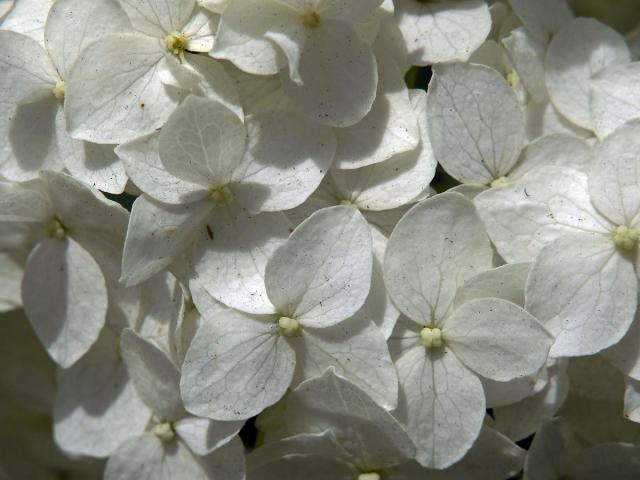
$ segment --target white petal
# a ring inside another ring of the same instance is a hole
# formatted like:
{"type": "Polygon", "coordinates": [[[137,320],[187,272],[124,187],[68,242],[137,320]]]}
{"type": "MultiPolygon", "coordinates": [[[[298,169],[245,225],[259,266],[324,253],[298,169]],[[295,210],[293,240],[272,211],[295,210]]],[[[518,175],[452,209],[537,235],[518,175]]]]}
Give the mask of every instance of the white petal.
{"type": "Polygon", "coordinates": [[[163,125],[178,103],[180,97],[179,92],[170,90],[161,83],[160,74],[165,54],[159,40],[139,34],[122,34],[106,37],[92,44],[83,51],[72,69],[66,82],[65,108],[68,129],[72,137],[98,143],[121,143],[152,132],[163,125]],[[100,62],[95,63],[94,58],[101,58],[100,62]]]}
{"type": "Polygon", "coordinates": [[[577,356],[593,354],[618,342],[628,330],[633,319],[637,301],[637,278],[633,264],[619,253],[610,238],[587,233],[565,235],[543,249],[538,256],[530,273],[526,289],[526,309],[542,322],[555,337],[556,341],[551,350],[551,356],[577,356]]]}
{"type": "Polygon", "coordinates": [[[609,361],[622,372],[633,379],[640,381],[640,308],[636,313],[634,321],[624,337],[618,342],[601,354],[609,361]]]}
{"type": "Polygon", "coordinates": [[[497,71],[480,65],[464,64],[436,66],[427,97],[427,113],[429,120],[429,133],[436,158],[451,176],[464,183],[488,184],[494,179],[506,175],[516,162],[524,141],[524,113],[513,91],[497,71]]]}
{"type": "Polygon", "coordinates": [[[188,40],[188,51],[192,52],[207,53],[213,48],[215,32],[219,22],[220,16],[201,8],[197,8],[188,23],[183,27],[182,31],[188,40]]]}
{"type": "Polygon", "coordinates": [[[281,314],[290,315],[299,320],[302,325],[313,327],[325,327],[339,323],[357,312],[364,302],[370,289],[372,266],[371,236],[367,222],[356,209],[346,206],[337,206],[318,211],[297,227],[284,245],[274,252],[266,267],[265,281],[269,298],[281,314]]]}
{"type": "Polygon", "coordinates": [[[247,118],[247,134],[249,139],[246,153],[243,161],[234,173],[235,184],[233,190],[241,204],[253,212],[288,210],[299,206],[315,191],[331,166],[336,148],[336,140],[333,131],[327,127],[320,126],[299,113],[292,111],[274,111],[259,114],[247,118]]]}
{"type": "Polygon", "coordinates": [[[593,203],[597,209],[613,222],[631,227],[640,226],[640,122],[634,122],[620,128],[602,142],[597,150],[598,160],[595,164],[589,176],[589,189],[593,203]]]}
{"type": "Polygon", "coordinates": [[[547,385],[540,391],[531,396],[511,405],[497,407],[493,409],[497,429],[515,441],[521,440],[540,430],[541,426],[555,416],[567,397],[569,389],[569,378],[566,372],[566,362],[560,361],[548,369],[549,379],[547,385]]]}
{"type": "Polygon", "coordinates": [[[416,2],[415,0],[396,0],[394,3],[400,27],[409,51],[409,63],[415,65],[426,65],[436,63],[458,61],[466,61],[473,52],[486,40],[491,28],[491,17],[486,2],[482,0],[448,1],[433,3],[416,2]]]}
{"type": "Polygon", "coordinates": [[[188,448],[180,442],[175,440],[168,444],[164,444],[160,439],[151,433],[146,433],[122,443],[109,459],[107,463],[104,475],[104,480],[206,480],[210,478],[188,448]]]}
{"type": "Polygon", "coordinates": [[[98,265],[88,252],[68,236],[63,240],[48,239],[38,245],[28,259],[22,285],[24,309],[35,330],[50,356],[60,365],[65,368],[70,366],[86,353],[95,342],[104,324],[107,308],[107,293],[104,277],[98,265]]]}
{"type": "Polygon", "coordinates": [[[142,191],[160,202],[175,204],[188,203],[203,199],[211,192],[200,185],[185,181],[167,172],[161,161],[159,153],[159,134],[155,133],[121,144],[114,150],[122,161],[129,177],[142,191]]]}
{"type": "Polygon", "coordinates": [[[196,4],[195,0],[174,0],[170,2],[159,0],[120,0],[120,3],[127,14],[134,28],[135,29],[147,35],[163,39],[169,33],[176,31],[180,32],[187,23],[192,14],[196,4]]]}
{"type": "Polygon", "coordinates": [[[44,29],[48,14],[55,0],[21,0],[14,3],[13,7],[2,20],[0,27],[4,30],[9,30],[26,35],[32,38],[42,45],[44,44],[44,29]]]}
{"type": "Polygon", "coordinates": [[[58,393],[54,408],[54,436],[57,443],[65,452],[75,455],[86,455],[98,457],[108,457],[123,442],[142,433],[151,417],[151,413],[139,397],[134,387],[118,352],[119,340],[114,330],[107,328],[103,332],[95,345],[87,354],[68,370],[58,370],[58,393]]]}
{"type": "Polygon", "coordinates": [[[615,65],[605,69],[591,81],[591,113],[594,130],[600,139],[605,138],[620,126],[630,120],[640,118],[640,95],[636,88],[640,80],[640,61],[631,64],[615,65]]]}
{"type": "Polygon", "coordinates": [[[565,420],[561,418],[557,418],[544,425],[536,434],[532,443],[528,454],[525,461],[525,469],[524,480],[554,480],[567,473],[571,445],[575,440],[569,426],[565,420]]]}
{"type": "Polygon", "coordinates": [[[519,77],[534,101],[541,102],[545,100],[548,95],[546,90],[545,79],[544,61],[546,50],[546,43],[537,39],[528,33],[522,28],[513,29],[509,37],[501,40],[519,77]]]}
{"type": "Polygon", "coordinates": [[[626,385],[624,402],[624,417],[636,423],[640,423],[640,381],[629,378],[626,381],[626,385]]]}
{"type": "Polygon", "coordinates": [[[287,19],[289,12],[285,6],[280,6],[275,2],[260,0],[234,0],[225,9],[222,16],[213,49],[209,54],[215,58],[228,60],[245,72],[260,75],[276,74],[286,63],[284,55],[273,43],[264,37],[265,33],[281,19],[287,19]]]}
{"type": "Polygon", "coordinates": [[[101,145],[72,139],[64,132],[65,138],[74,153],[65,157],[65,167],[73,176],[84,183],[104,192],[119,194],[123,192],[128,179],[123,164],[115,154],[113,145],[101,145]]]}
{"type": "Polygon", "coordinates": [[[65,79],[83,49],[93,42],[110,33],[122,33],[130,30],[131,26],[129,19],[117,1],[111,0],[95,0],[88,2],[81,0],[58,0],[52,5],[46,22],[44,35],[45,45],[49,54],[61,77],[65,79]]]}
{"type": "Polygon", "coordinates": [[[525,301],[524,293],[526,281],[531,267],[530,263],[514,263],[504,265],[478,274],[471,278],[466,282],[457,290],[454,302],[457,307],[472,299],[485,298],[497,298],[509,301],[523,308],[525,301]]]}
{"type": "Polygon", "coordinates": [[[195,453],[200,456],[206,455],[226,444],[239,432],[240,428],[244,425],[244,421],[232,421],[226,422],[214,421],[202,418],[189,417],[175,423],[174,426],[176,433],[185,444],[195,453]]]}
{"type": "Polygon", "coordinates": [[[610,223],[595,210],[589,198],[586,173],[563,167],[547,166],[542,168],[533,170],[520,179],[501,187],[489,189],[476,197],[474,202],[492,240],[501,256],[508,262],[531,262],[542,248],[565,234],[579,232],[586,232],[608,235],[613,227],[610,223]]]}
{"type": "Polygon", "coordinates": [[[326,430],[332,430],[343,447],[355,457],[363,461],[368,467],[375,469],[402,462],[413,457],[416,449],[404,429],[393,416],[373,401],[368,394],[352,383],[335,374],[335,370],[331,368],[318,377],[302,382],[286,399],[286,421],[288,431],[292,433],[320,433],[326,430]]]}
{"type": "Polygon", "coordinates": [[[320,14],[330,18],[339,19],[355,22],[361,22],[379,6],[383,3],[383,0],[362,0],[354,2],[345,2],[341,0],[314,0],[313,2],[317,7],[320,14]]]}
{"type": "Polygon", "coordinates": [[[412,105],[402,72],[391,56],[379,48],[376,58],[378,70],[378,82],[376,98],[369,112],[361,121],[350,127],[336,130],[338,145],[334,167],[351,169],[379,163],[401,153],[413,150],[418,146],[420,139],[418,124],[419,116],[422,112],[412,105]]]}
{"type": "Polygon", "coordinates": [[[480,432],[485,413],[485,399],[480,380],[460,362],[451,351],[445,349],[439,352],[430,352],[420,345],[405,352],[396,363],[401,387],[400,403],[397,414],[407,426],[407,432],[416,444],[417,452],[416,460],[425,467],[441,469],[449,466],[463,457],[473,444],[480,432]]]}
{"type": "Polygon", "coordinates": [[[49,95],[53,96],[52,91],[59,77],[46,52],[39,43],[29,37],[10,31],[0,30],[0,43],[5,46],[0,53],[0,97],[4,102],[15,103],[29,103],[43,99],[49,95]]]}
{"type": "Polygon", "coordinates": [[[375,98],[378,79],[375,58],[369,46],[361,40],[351,26],[339,20],[323,19],[307,40],[298,67],[301,83],[296,83],[286,74],[281,75],[284,90],[300,110],[321,124],[339,127],[351,126],[362,120],[370,110],[375,98]]]}
{"type": "Polygon", "coordinates": [[[423,325],[441,322],[450,306],[458,286],[475,274],[490,267],[493,253],[484,229],[471,202],[458,193],[444,193],[423,201],[411,209],[397,225],[389,240],[384,261],[385,284],[396,306],[412,320],[423,325]]]}
{"type": "Polygon", "coordinates": [[[573,18],[573,14],[566,0],[539,0],[532,2],[525,0],[508,0],[514,12],[522,22],[529,32],[539,40],[546,42],[558,32],[562,26],[568,22],[573,18]]]}
{"type": "Polygon", "coordinates": [[[188,351],[182,368],[181,391],[187,410],[195,414],[219,420],[242,420],[257,414],[280,399],[291,382],[295,366],[295,354],[282,335],[278,334],[277,321],[272,316],[262,317],[251,316],[237,311],[229,310],[213,318],[209,318],[201,325],[188,351]]]}
{"type": "Polygon", "coordinates": [[[454,311],[443,326],[442,333],[448,346],[465,365],[480,375],[496,381],[507,381],[532,374],[544,366],[550,348],[554,339],[535,318],[513,303],[498,298],[471,299],[454,311]]]}
{"type": "Polygon", "coordinates": [[[373,250],[373,257],[371,287],[367,298],[361,309],[354,315],[373,321],[380,330],[384,337],[388,339],[400,315],[400,313],[394,305],[387,293],[384,282],[383,271],[383,262],[387,241],[385,234],[375,227],[371,227],[373,250]]]}
{"type": "Polygon", "coordinates": [[[121,281],[128,285],[133,285],[141,282],[166,267],[196,239],[199,229],[203,228],[214,206],[207,201],[176,205],[163,204],[144,195],[137,198],[133,206],[123,254],[122,274],[121,281]]]}
{"type": "Polygon", "coordinates": [[[589,100],[591,79],[606,67],[615,64],[629,63],[629,51],[622,36],[612,29],[594,19],[578,18],[566,23],[563,27],[553,38],[548,48],[545,64],[546,70],[546,81],[548,92],[554,105],[561,113],[578,126],[589,129],[593,128],[589,100]]]}
{"type": "Polygon", "coordinates": [[[0,173],[9,180],[22,181],[36,178],[41,169],[59,170],[63,169],[63,157],[60,150],[60,142],[58,126],[58,118],[65,119],[59,102],[52,94],[39,101],[22,105],[0,104],[0,134],[5,140],[0,147],[0,173]]]}
{"type": "Polygon", "coordinates": [[[253,217],[245,211],[232,205],[231,208],[223,208],[217,209],[208,224],[208,229],[202,231],[198,242],[195,247],[194,263],[196,272],[203,286],[212,297],[228,306],[242,311],[259,314],[274,313],[274,307],[267,295],[265,284],[265,271],[268,260],[289,235],[291,228],[287,218],[281,213],[263,213],[253,217]]]}
{"type": "Polygon", "coordinates": [[[413,201],[426,190],[435,173],[436,162],[428,136],[426,121],[426,97],[423,91],[411,91],[411,97],[420,124],[421,136],[420,145],[412,151],[399,154],[385,161],[353,170],[339,170],[333,169],[330,174],[338,189],[348,194],[347,199],[361,208],[367,210],[387,210],[402,206],[413,201]]]}
{"type": "Polygon", "coordinates": [[[459,462],[440,472],[433,472],[435,480],[453,480],[458,479],[491,480],[509,478],[518,474],[521,470],[527,453],[499,432],[483,424],[480,434],[469,451],[459,462]]]}
{"type": "Polygon", "coordinates": [[[553,166],[566,167],[588,173],[594,162],[594,155],[592,147],[584,140],[567,134],[557,133],[538,138],[526,146],[522,153],[518,162],[509,173],[509,179],[514,180],[521,178],[527,173],[535,168],[553,166]]]}
{"type": "Polygon", "coordinates": [[[133,383],[141,398],[159,420],[177,420],[185,416],[186,412],[183,407],[179,388],[180,374],[177,368],[162,351],[130,329],[125,329],[122,333],[121,338],[122,356],[133,383]]]}
{"type": "Polygon", "coordinates": [[[175,111],[167,121],[160,134],[159,145],[161,160],[168,172],[181,179],[208,187],[219,187],[229,183],[233,171],[241,161],[245,148],[246,131],[242,121],[235,113],[223,104],[207,98],[189,96],[175,111]]]}
{"type": "MultiPolygon", "coordinates": [[[[42,182],[34,181],[36,182],[19,183],[0,182],[0,221],[4,222],[37,223],[45,223],[53,217],[54,213],[53,207],[42,182]]],[[[13,250],[12,248],[8,248],[3,245],[3,250],[13,250]]],[[[8,236],[8,232],[2,231],[3,236],[8,236]]],[[[11,225],[12,230],[16,228],[15,225],[11,225]]]]}
{"type": "Polygon", "coordinates": [[[541,136],[557,133],[565,133],[579,138],[588,139],[593,138],[593,132],[576,125],[563,116],[554,106],[549,99],[542,102],[530,102],[525,106],[527,121],[527,136],[529,140],[533,140],[541,136]]]}
{"type": "Polygon", "coordinates": [[[291,343],[297,354],[296,373],[294,383],[320,375],[328,368],[333,367],[338,375],[352,382],[365,392],[377,403],[389,411],[397,406],[397,376],[390,357],[384,337],[374,324],[370,320],[353,318],[339,325],[320,329],[303,328],[301,337],[292,338],[291,343]]]}
{"type": "Polygon", "coordinates": [[[100,193],[67,174],[58,172],[42,171],[39,176],[45,181],[48,194],[56,214],[65,226],[71,231],[71,235],[85,233],[102,236],[106,239],[112,240],[114,244],[122,241],[124,236],[128,219],[127,211],[117,203],[106,198],[100,193]]]}

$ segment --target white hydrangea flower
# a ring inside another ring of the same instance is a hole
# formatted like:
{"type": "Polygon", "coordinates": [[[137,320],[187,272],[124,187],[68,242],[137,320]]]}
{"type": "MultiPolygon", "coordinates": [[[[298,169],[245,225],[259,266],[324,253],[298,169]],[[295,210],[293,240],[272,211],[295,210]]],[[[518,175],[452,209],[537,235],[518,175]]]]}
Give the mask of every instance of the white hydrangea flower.
{"type": "Polygon", "coordinates": [[[624,399],[624,411],[623,416],[631,421],[640,423],[640,381],[630,378],[626,378],[625,394],[624,399]]]}
{"type": "MultiPolygon", "coordinates": [[[[185,95],[207,81],[205,68],[193,52],[208,52],[213,45],[214,14],[198,8],[195,0],[179,0],[172,2],[157,0],[121,0],[120,4],[126,13],[132,27],[107,36],[83,49],[66,83],[67,99],[65,103],[68,131],[75,138],[98,143],[122,143],[152,132],[163,125],[185,95]],[[93,60],[97,58],[102,60],[97,63],[93,60]]],[[[218,70],[219,82],[227,81],[218,70]]]]}
{"type": "Polygon", "coordinates": [[[293,112],[273,112],[247,117],[246,123],[225,105],[212,100],[191,96],[177,109],[159,135],[153,135],[118,147],[117,152],[123,159],[130,177],[146,193],[134,203],[124,254],[122,280],[127,284],[135,284],[168,266],[178,255],[195,243],[194,260],[196,271],[205,282],[205,286],[216,299],[232,307],[252,313],[269,313],[273,311],[264,291],[264,269],[267,259],[289,234],[289,222],[279,211],[299,205],[313,192],[330,166],[335,149],[335,139],[330,129],[314,126],[312,122],[293,112]]]}
{"type": "Polygon", "coordinates": [[[108,460],[105,473],[105,480],[197,479],[222,478],[233,480],[244,479],[244,462],[242,444],[236,436],[243,422],[218,422],[192,416],[185,411],[181,401],[179,387],[180,371],[162,351],[130,329],[125,329],[121,337],[123,358],[136,390],[154,415],[148,431],[124,442],[120,446],[108,460]]]}
{"type": "Polygon", "coordinates": [[[183,301],[181,288],[171,276],[166,274],[157,276],[142,286],[135,299],[135,307],[126,313],[119,309],[111,310],[105,326],[96,343],[72,368],[58,370],[58,388],[53,412],[54,428],[54,437],[59,448],[71,455],[80,455],[96,457],[108,457],[124,442],[142,433],[151,417],[151,413],[136,391],[123,362],[120,336],[124,328],[132,327],[147,339],[157,339],[166,336],[167,326],[181,313],[183,301]]]}
{"type": "Polygon", "coordinates": [[[0,31],[0,41],[9,45],[0,55],[0,96],[3,104],[0,108],[0,135],[8,139],[0,150],[0,173],[9,179],[19,181],[37,178],[40,169],[58,170],[65,168],[75,177],[101,190],[113,193],[122,193],[127,179],[123,166],[113,152],[113,146],[92,144],[71,138],[66,131],[65,100],[65,82],[82,49],[91,43],[112,32],[129,27],[129,21],[115,0],[88,2],[81,0],[58,0],[48,13],[44,35],[44,48],[27,36],[9,31],[0,31]]]}
{"type": "MultiPolygon", "coordinates": [[[[42,179],[22,184],[1,184],[2,220],[29,224],[35,238],[34,247],[27,261],[22,286],[22,297],[25,311],[38,335],[51,357],[62,367],[69,367],[85,353],[97,339],[105,320],[108,303],[107,286],[111,288],[114,266],[116,269],[128,215],[125,210],[66,174],[44,171],[39,174],[42,179]]],[[[115,300],[119,293],[112,291],[115,300]]]]}
{"type": "Polygon", "coordinates": [[[499,251],[506,260],[536,258],[527,286],[527,308],[557,336],[551,352],[552,356],[571,356],[595,353],[617,343],[629,329],[636,309],[637,279],[634,263],[640,204],[640,181],[637,175],[637,153],[628,146],[637,143],[638,124],[623,127],[601,144],[596,153],[598,160],[588,175],[572,169],[555,167],[534,170],[514,184],[477,198],[476,202],[499,251]]]}
{"type": "Polygon", "coordinates": [[[526,0],[509,0],[509,4],[528,32],[538,40],[544,42],[548,42],[563,26],[574,18],[573,13],[566,0],[540,0],[533,2],[526,0]]]}
{"type": "Polygon", "coordinates": [[[284,245],[275,252],[267,264],[265,280],[267,294],[276,313],[268,316],[253,316],[230,310],[207,319],[198,331],[186,356],[181,384],[182,395],[188,410],[196,414],[217,419],[243,419],[258,413],[281,398],[289,385],[320,374],[328,367],[334,366],[338,374],[354,382],[387,409],[394,408],[397,401],[397,379],[383,336],[371,321],[363,318],[351,318],[362,306],[369,292],[372,265],[371,238],[367,224],[357,210],[342,205],[318,211],[298,227],[284,245]],[[234,384],[229,384],[227,378],[235,378],[234,384]]]}
{"type": "Polygon", "coordinates": [[[275,74],[282,70],[280,77],[285,91],[289,97],[301,110],[322,124],[344,127],[354,125],[368,113],[375,99],[378,80],[375,58],[371,49],[359,36],[353,23],[363,21],[381,4],[383,0],[356,0],[348,2],[329,0],[234,0],[224,10],[211,56],[229,60],[239,68],[249,73],[263,75],[275,74]]]}
{"type": "Polygon", "coordinates": [[[402,353],[396,362],[402,391],[398,414],[406,422],[408,431],[418,448],[417,461],[431,468],[446,468],[461,458],[477,438],[484,418],[485,398],[478,374],[494,380],[505,381],[534,373],[544,365],[553,339],[533,317],[511,302],[497,298],[473,299],[454,308],[453,302],[458,286],[473,275],[491,267],[492,250],[472,203],[458,193],[445,193],[419,203],[404,216],[390,237],[384,262],[385,282],[395,304],[411,321],[412,328],[404,340],[402,353]],[[440,408],[431,408],[436,402],[440,408]]]}

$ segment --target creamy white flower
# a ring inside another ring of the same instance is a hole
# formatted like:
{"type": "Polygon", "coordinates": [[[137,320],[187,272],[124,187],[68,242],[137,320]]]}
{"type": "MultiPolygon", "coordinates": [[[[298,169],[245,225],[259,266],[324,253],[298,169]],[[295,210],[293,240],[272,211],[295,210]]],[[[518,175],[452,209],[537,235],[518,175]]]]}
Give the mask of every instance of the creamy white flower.
{"type": "Polygon", "coordinates": [[[68,99],[65,103],[68,130],[74,138],[100,143],[122,143],[152,132],[163,125],[185,95],[197,92],[199,85],[208,81],[193,52],[207,52],[212,48],[214,15],[197,8],[195,0],[181,0],[170,2],[155,0],[134,1],[122,0],[120,4],[126,13],[131,26],[91,44],[83,49],[65,84],[68,99]],[[96,57],[102,61],[95,63],[96,57]]]}
{"type": "MultiPolygon", "coordinates": [[[[108,304],[107,288],[112,286],[112,271],[119,260],[117,250],[121,247],[127,216],[125,210],[66,174],[45,171],[40,173],[41,179],[23,184],[4,184],[0,187],[2,207],[1,220],[29,224],[37,244],[28,258],[22,283],[22,297],[25,311],[47,351],[60,366],[69,367],[82,356],[97,339],[104,323],[108,304]]],[[[120,300],[121,294],[112,289],[113,301],[120,300]]]]}
{"type": "Polygon", "coordinates": [[[264,316],[250,315],[231,310],[207,319],[198,331],[185,358],[181,387],[187,409],[197,414],[218,419],[244,419],[258,413],[281,398],[289,385],[320,374],[332,365],[338,374],[352,381],[385,407],[393,409],[397,400],[397,380],[383,336],[370,320],[350,317],[361,308],[369,292],[372,262],[370,233],[367,224],[357,210],[343,206],[319,210],[296,229],[287,242],[273,254],[266,267],[266,291],[275,314],[264,316]]]}
{"type": "Polygon", "coordinates": [[[264,269],[268,258],[290,233],[289,221],[278,211],[297,206],[307,198],[320,182],[332,161],[335,148],[334,134],[327,128],[313,126],[312,122],[293,112],[273,112],[247,117],[245,125],[235,113],[219,102],[192,96],[174,113],[161,133],[120,146],[116,152],[123,158],[130,177],[148,194],[137,199],[134,205],[124,253],[122,281],[128,284],[137,283],[164,268],[195,242],[194,259],[195,268],[208,291],[218,300],[234,308],[253,313],[272,313],[273,309],[266,296],[264,285],[264,269]]]}
{"type": "Polygon", "coordinates": [[[458,193],[445,193],[419,203],[404,216],[390,237],[384,262],[385,283],[395,304],[412,322],[403,342],[403,350],[396,363],[402,392],[398,411],[418,449],[417,462],[432,468],[445,468],[457,461],[467,452],[479,434],[484,416],[485,397],[477,374],[497,381],[506,381],[533,373],[544,365],[552,338],[534,318],[515,304],[498,298],[472,299],[456,307],[453,302],[458,286],[468,278],[491,267],[492,253],[488,238],[471,202],[458,193]]]}
{"type": "Polygon", "coordinates": [[[9,140],[0,149],[0,173],[9,179],[21,181],[36,178],[40,169],[58,169],[66,168],[77,178],[92,186],[111,193],[122,193],[127,179],[124,168],[113,152],[113,146],[92,144],[71,138],[66,130],[65,105],[65,82],[82,49],[91,43],[114,31],[129,28],[129,21],[115,0],[102,0],[94,2],[86,2],[79,0],[58,0],[50,10],[45,24],[44,48],[27,36],[8,31],[0,31],[1,41],[8,46],[0,56],[0,101],[7,104],[0,106],[0,134],[9,140]]]}
{"type": "Polygon", "coordinates": [[[320,123],[342,127],[354,125],[368,113],[375,98],[378,80],[375,58],[371,49],[358,35],[353,24],[366,19],[382,2],[382,0],[357,0],[346,2],[331,0],[234,0],[224,10],[211,56],[229,60],[246,72],[260,75],[281,73],[283,88],[289,97],[302,111],[320,123]]]}

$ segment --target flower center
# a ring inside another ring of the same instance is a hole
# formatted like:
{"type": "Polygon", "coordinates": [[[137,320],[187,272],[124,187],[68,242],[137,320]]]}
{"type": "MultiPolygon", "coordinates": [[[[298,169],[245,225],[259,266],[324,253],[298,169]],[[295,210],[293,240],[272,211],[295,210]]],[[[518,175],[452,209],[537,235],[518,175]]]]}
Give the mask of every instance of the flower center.
{"type": "Polygon", "coordinates": [[[188,44],[187,38],[184,34],[180,32],[175,31],[168,34],[165,38],[165,46],[169,52],[176,56],[181,56],[187,48],[188,44]]]}
{"type": "Polygon", "coordinates": [[[513,88],[515,88],[519,86],[521,81],[519,75],[514,71],[510,71],[506,76],[506,80],[509,85],[513,88]]]}
{"type": "Polygon", "coordinates": [[[317,27],[320,23],[320,17],[316,11],[310,11],[300,16],[301,23],[306,27],[312,29],[317,27]]]}
{"type": "Polygon", "coordinates": [[[47,233],[49,237],[54,238],[59,240],[63,239],[66,235],[66,229],[60,220],[56,219],[52,219],[47,226],[47,233]]]}
{"type": "Polygon", "coordinates": [[[58,80],[52,90],[53,95],[60,101],[64,100],[65,94],[65,84],[64,80],[58,80]]]}
{"type": "Polygon", "coordinates": [[[491,182],[490,187],[494,188],[498,187],[503,186],[509,183],[509,181],[508,177],[504,176],[499,176],[501,177],[496,178],[491,182]]]}
{"type": "Polygon", "coordinates": [[[637,246],[640,235],[640,231],[637,229],[629,227],[625,225],[619,225],[613,233],[613,241],[616,246],[617,247],[628,251],[633,250],[637,246]]]}
{"type": "Polygon", "coordinates": [[[362,473],[358,476],[358,480],[380,480],[381,478],[379,474],[380,473],[373,472],[369,472],[367,473],[362,473]]]}
{"type": "Polygon", "coordinates": [[[441,329],[436,327],[434,328],[425,327],[421,330],[420,335],[422,343],[426,348],[430,349],[434,348],[438,348],[442,346],[442,334],[441,329]]]}
{"type": "Polygon", "coordinates": [[[212,201],[216,207],[221,207],[226,206],[232,203],[234,199],[233,194],[231,190],[228,186],[221,186],[223,187],[218,187],[212,190],[210,197],[211,197],[212,201]]]}
{"type": "Polygon", "coordinates": [[[175,436],[175,431],[173,427],[173,424],[169,422],[164,422],[166,423],[161,423],[155,426],[152,431],[154,435],[160,439],[161,441],[166,442],[173,440],[175,436]]]}
{"type": "Polygon", "coordinates": [[[278,324],[281,334],[290,337],[298,335],[300,331],[300,324],[296,319],[284,316],[283,316],[278,319],[278,324]]]}

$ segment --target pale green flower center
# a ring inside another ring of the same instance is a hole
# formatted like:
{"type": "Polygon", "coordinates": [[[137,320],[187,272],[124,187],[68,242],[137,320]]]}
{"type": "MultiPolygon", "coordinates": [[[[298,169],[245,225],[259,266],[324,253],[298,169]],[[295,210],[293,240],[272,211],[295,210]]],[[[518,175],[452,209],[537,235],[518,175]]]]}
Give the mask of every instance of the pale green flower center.
{"type": "Polygon", "coordinates": [[[278,319],[278,324],[281,334],[289,337],[296,336],[300,331],[300,324],[296,319],[284,316],[283,316],[278,319]]]}
{"type": "Polygon", "coordinates": [[[49,237],[61,240],[66,236],[66,230],[64,226],[61,221],[57,219],[52,219],[47,226],[47,232],[49,237]]]}
{"type": "Polygon", "coordinates": [[[637,246],[640,235],[640,231],[637,229],[629,227],[625,225],[619,225],[613,233],[613,242],[617,247],[628,251],[632,250],[637,246]]]}
{"type": "Polygon", "coordinates": [[[499,176],[501,177],[496,178],[491,182],[490,186],[493,188],[499,187],[505,185],[509,183],[509,181],[508,177],[504,176],[499,176]]]}
{"type": "Polygon", "coordinates": [[[316,28],[320,23],[320,17],[317,12],[313,11],[308,11],[310,12],[305,13],[300,16],[301,23],[308,28],[316,28]]]}
{"type": "Polygon", "coordinates": [[[169,52],[176,56],[182,56],[188,45],[188,39],[184,34],[180,32],[175,31],[168,34],[165,38],[165,46],[169,52]]]}
{"type": "Polygon", "coordinates": [[[506,76],[506,80],[509,85],[513,88],[515,88],[519,86],[521,81],[519,75],[514,71],[510,71],[506,76]]]}
{"type": "Polygon", "coordinates": [[[440,328],[435,327],[433,328],[425,327],[421,330],[420,335],[422,343],[426,348],[430,349],[434,348],[438,348],[442,346],[442,333],[440,328]]]}
{"type": "Polygon", "coordinates": [[[212,201],[216,207],[221,207],[226,206],[232,203],[234,199],[233,194],[231,190],[228,186],[221,186],[213,189],[210,196],[212,201]]]}
{"type": "Polygon", "coordinates": [[[154,435],[160,439],[161,441],[166,442],[173,440],[175,436],[175,431],[173,427],[173,424],[169,422],[164,422],[166,423],[161,423],[155,426],[152,431],[154,435]]]}
{"type": "Polygon", "coordinates": [[[64,100],[65,94],[65,84],[64,80],[58,80],[52,90],[53,95],[60,101],[64,100]]]}

